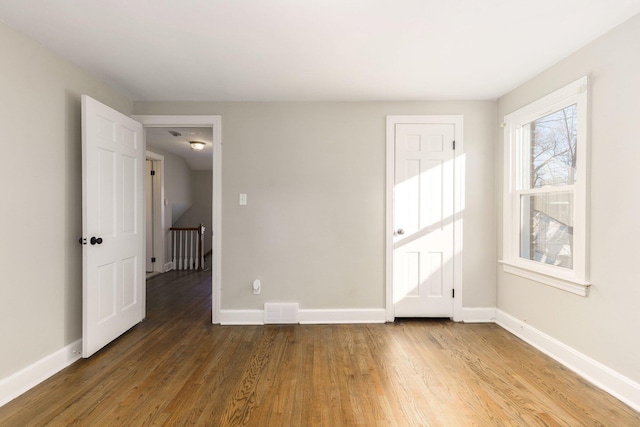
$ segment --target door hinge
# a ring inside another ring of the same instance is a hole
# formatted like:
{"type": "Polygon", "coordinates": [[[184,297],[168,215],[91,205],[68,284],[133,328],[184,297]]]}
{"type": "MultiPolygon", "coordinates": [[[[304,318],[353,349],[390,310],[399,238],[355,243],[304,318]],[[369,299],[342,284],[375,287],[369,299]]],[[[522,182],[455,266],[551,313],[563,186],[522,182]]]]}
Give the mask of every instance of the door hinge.
{"type": "Polygon", "coordinates": [[[452,143],[452,148],[454,151],[456,147],[456,143],[455,139],[452,143]]]}
{"type": "Polygon", "coordinates": [[[455,289],[452,289],[452,298],[455,298],[455,289]]]}
{"type": "Polygon", "coordinates": [[[151,176],[154,176],[155,174],[155,170],[151,170],[150,173],[151,176]]]}
{"type": "Polygon", "coordinates": [[[152,263],[155,263],[156,261],[156,257],[152,257],[151,260],[152,263]]]}

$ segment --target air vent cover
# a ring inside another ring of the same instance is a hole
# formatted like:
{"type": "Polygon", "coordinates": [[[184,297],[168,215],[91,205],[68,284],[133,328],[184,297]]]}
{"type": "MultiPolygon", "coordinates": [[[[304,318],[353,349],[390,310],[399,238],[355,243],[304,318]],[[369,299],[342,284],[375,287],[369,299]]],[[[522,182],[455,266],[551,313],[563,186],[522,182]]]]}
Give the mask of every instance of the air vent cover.
{"type": "Polygon", "coordinates": [[[264,324],[295,324],[299,323],[299,303],[264,303],[264,324]]]}

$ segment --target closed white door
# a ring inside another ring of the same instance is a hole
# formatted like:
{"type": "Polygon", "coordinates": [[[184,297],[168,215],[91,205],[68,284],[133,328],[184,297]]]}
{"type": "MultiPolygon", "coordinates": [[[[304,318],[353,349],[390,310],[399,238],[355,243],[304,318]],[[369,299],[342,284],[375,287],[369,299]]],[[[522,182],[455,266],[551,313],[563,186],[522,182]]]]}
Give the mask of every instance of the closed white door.
{"type": "Polygon", "coordinates": [[[143,176],[145,165],[143,129],[141,124],[87,96],[82,95],[83,238],[83,357],[90,356],[142,320],[144,315],[143,287],[145,283],[144,199],[143,176]]]}
{"type": "Polygon", "coordinates": [[[454,181],[454,150],[455,124],[395,124],[394,234],[393,269],[393,293],[395,317],[453,317],[453,305],[454,181]]]}

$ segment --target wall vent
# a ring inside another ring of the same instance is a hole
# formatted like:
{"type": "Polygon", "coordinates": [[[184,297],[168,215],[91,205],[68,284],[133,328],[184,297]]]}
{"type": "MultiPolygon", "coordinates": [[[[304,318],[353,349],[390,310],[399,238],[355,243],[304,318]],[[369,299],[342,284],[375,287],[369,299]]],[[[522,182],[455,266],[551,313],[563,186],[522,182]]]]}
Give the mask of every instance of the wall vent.
{"type": "Polygon", "coordinates": [[[264,303],[264,324],[295,324],[299,323],[299,303],[264,303]]]}

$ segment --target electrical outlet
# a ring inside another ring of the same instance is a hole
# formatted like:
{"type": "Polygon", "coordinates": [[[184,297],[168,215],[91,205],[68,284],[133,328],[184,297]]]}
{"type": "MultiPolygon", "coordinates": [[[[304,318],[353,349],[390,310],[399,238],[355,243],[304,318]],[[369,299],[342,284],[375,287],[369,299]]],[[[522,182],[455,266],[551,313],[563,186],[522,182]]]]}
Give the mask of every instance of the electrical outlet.
{"type": "Polygon", "coordinates": [[[261,293],[261,284],[260,280],[254,280],[253,285],[252,283],[253,294],[256,295],[261,293]]]}

